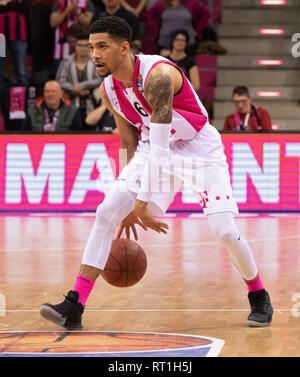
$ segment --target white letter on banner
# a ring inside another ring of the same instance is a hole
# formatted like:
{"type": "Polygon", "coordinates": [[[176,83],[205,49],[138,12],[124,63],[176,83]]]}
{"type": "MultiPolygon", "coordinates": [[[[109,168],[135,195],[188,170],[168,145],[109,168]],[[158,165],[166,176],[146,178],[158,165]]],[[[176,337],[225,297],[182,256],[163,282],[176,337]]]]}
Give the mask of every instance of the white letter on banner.
{"type": "Polygon", "coordinates": [[[26,191],[29,203],[35,204],[40,203],[46,186],[48,182],[48,203],[64,203],[64,184],[65,162],[65,144],[45,144],[36,175],[34,172],[31,156],[27,144],[18,144],[8,143],[6,151],[6,180],[5,197],[6,203],[21,203],[21,198],[22,178],[23,178],[25,190],[26,191]]]}
{"type": "MultiPolygon", "coordinates": [[[[288,157],[296,157],[300,158],[300,143],[286,143],[286,151],[285,156],[288,157]]],[[[298,172],[299,176],[299,190],[300,188],[300,168],[298,172]]],[[[300,201],[300,191],[299,193],[299,203],[300,201]]]]}
{"type": "Polygon", "coordinates": [[[94,190],[98,190],[105,193],[109,190],[112,184],[115,180],[115,176],[104,144],[94,144],[88,144],[79,169],[72,191],[68,200],[69,203],[83,203],[87,191],[94,190]],[[97,163],[97,167],[100,175],[100,179],[90,179],[91,174],[93,170],[95,163],[97,163]]]}
{"type": "Polygon", "coordinates": [[[246,203],[247,199],[247,177],[250,176],[260,198],[263,203],[277,203],[279,200],[279,179],[280,153],[279,144],[275,143],[264,143],[263,148],[263,157],[262,170],[259,165],[248,143],[233,143],[232,148],[233,153],[232,160],[232,186],[235,199],[240,203],[246,203]]]}

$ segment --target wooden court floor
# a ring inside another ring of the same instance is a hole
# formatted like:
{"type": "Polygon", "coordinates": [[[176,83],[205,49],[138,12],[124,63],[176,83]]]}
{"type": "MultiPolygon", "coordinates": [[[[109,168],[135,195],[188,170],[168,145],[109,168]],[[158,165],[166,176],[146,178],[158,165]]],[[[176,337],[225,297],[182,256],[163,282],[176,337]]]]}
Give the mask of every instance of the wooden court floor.
{"type": "MultiPolygon", "coordinates": [[[[232,265],[226,251],[217,244],[202,214],[168,214],[165,219],[170,228],[168,235],[159,235],[150,230],[139,230],[139,243],[147,252],[148,267],[144,278],[136,285],[130,288],[117,288],[109,286],[100,276],[87,303],[83,319],[84,331],[119,331],[173,333],[219,338],[225,341],[219,356],[300,357],[300,214],[241,214],[236,220],[238,226],[249,242],[256,260],[265,288],[269,291],[274,309],[273,324],[268,328],[247,328],[245,323],[249,310],[246,286],[232,265]]],[[[0,214],[0,302],[2,306],[0,313],[0,332],[17,331],[50,331],[63,330],[41,318],[39,312],[40,305],[45,302],[57,303],[63,301],[63,295],[72,288],[81,260],[83,249],[93,223],[93,213],[75,214],[0,214]]]]}

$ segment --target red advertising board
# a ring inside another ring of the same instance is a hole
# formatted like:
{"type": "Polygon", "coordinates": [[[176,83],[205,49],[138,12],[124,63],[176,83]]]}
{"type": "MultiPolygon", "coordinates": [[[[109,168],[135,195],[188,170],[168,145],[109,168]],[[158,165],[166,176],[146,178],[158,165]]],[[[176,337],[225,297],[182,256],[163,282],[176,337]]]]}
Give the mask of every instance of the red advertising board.
{"type": "MultiPolygon", "coordinates": [[[[120,138],[114,135],[88,134],[73,134],[63,135],[57,134],[37,135],[27,134],[21,135],[1,134],[0,139],[0,211],[94,211],[103,198],[119,171],[119,160],[120,138]]],[[[251,134],[223,133],[222,137],[224,148],[228,163],[234,195],[241,211],[299,211],[300,187],[299,161],[300,155],[300,133],[255,133],[251,134]]],[[[177,211],[201,211],[195,194],[184,186],[182,191],[177,194],[170,208],[177,211]]]]}

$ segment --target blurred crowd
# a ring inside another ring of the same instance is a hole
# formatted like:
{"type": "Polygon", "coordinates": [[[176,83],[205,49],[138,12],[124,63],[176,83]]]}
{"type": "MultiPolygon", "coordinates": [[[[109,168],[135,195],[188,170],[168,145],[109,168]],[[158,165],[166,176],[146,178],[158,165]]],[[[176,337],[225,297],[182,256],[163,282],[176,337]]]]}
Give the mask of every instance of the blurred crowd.
{"type": "MultiPolygon", "coordinates": [[[[201,54],[226,54],[226,50],[219,44],[217,30],[212,20],[208,0],[0,0],[0,35],[5,35],[5,56],[0,57],[0,131],[21,132],[87,131],[117,133],[112,114],[106,110],[99,97],[99,86],[101,82],[89,53],[88,42],[88,29],[90,24],[97,19],[109,15],[115,15],[125,19],[133,29],[132,50],[134,54],[159,54],[175,62],[186,74],[195,90],[198,91],[201,85],[195,56],[201,54]]],[[[228,120],[227,129],[233,127],[228,120]]],[[[0,42],[4,43],[4,38],[0,38],[0,42]]]]}

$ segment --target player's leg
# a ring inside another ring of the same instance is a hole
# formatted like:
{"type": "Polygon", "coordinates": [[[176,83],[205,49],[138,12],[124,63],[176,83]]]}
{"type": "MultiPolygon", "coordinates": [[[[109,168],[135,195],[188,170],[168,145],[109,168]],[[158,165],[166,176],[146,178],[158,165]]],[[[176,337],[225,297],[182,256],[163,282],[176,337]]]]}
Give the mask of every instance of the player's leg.
{"type": "Polygon", "coordinates": [[[201,158],[201,164],[195,164],[199,167],[194,169],[193,174],[185,174],[186,183],[192,186],[198,194],[203,211],[207,217],[210,226],[217,237],[227,249],[234,264],[244,280],[249,291],[248,296],[251,308],[251,313],[248,319],[247,324],[251,326],[268,326],[271,322],[273,310],[271,306],[268,294],[263,288],[251,250],[247,242],[236,226],[234,221],[233,214],[238,214],[238,208],[233,196],[226,157],[223,151],[221,136],[213,126],[206,125],[195,138],[186,143],[180,144],[175,143],[176,155],[193,158],[201,158]],[[199,170],[203,173],[194,185],[192,179],[194,174],[198,179],[199,170]]]}
{"type": "Polygon", "coordinates": [[[81,319],[87,299],[92,291],[95,281],[104,268],[108,258],[114,236],[121,221],[133,210],[136,196],[133,192],[116,190],[114,186],[105,197],[104,201],[97,208],[95,221],[85,248],[81,266],[72,291],[69,291],[64,301],[58,305],[46,304],[42,305],[40,311],[43,317],[61,326],[71,329],[78,329],[82,328],[81,319]]]}
{"type": "Polygon", "coordinates": [[[246,323],[250,326],[262,327],[270,325],[272,319],[273,309],[271,305],[269,294],[265,289],[258,273],[257,267],[251,250],[248,243],[235,224],[233,214],[230,212],[220,212],[207,215],[208,222],[212,230],[221,243],[228,251],[232,261],[236,268],[247,285],[248,291],[248,296],[251,308],[251,312],[246,323]]]}
{"type": "MultiPolygon", "coordinates": [[[[232,261],[235,266],[245,281],[252,281],[257,277],[258,271],[250,248],[246,240],[239,231],[234,221],[233,214],[230,212],[223,212],[219,213],[214,213],[207,215],[208,222],[211,229],[217,238],[228,251],[232,261]]],[[[257,287],[261,289],[262,285],[258,280],[257,287]]]]}

